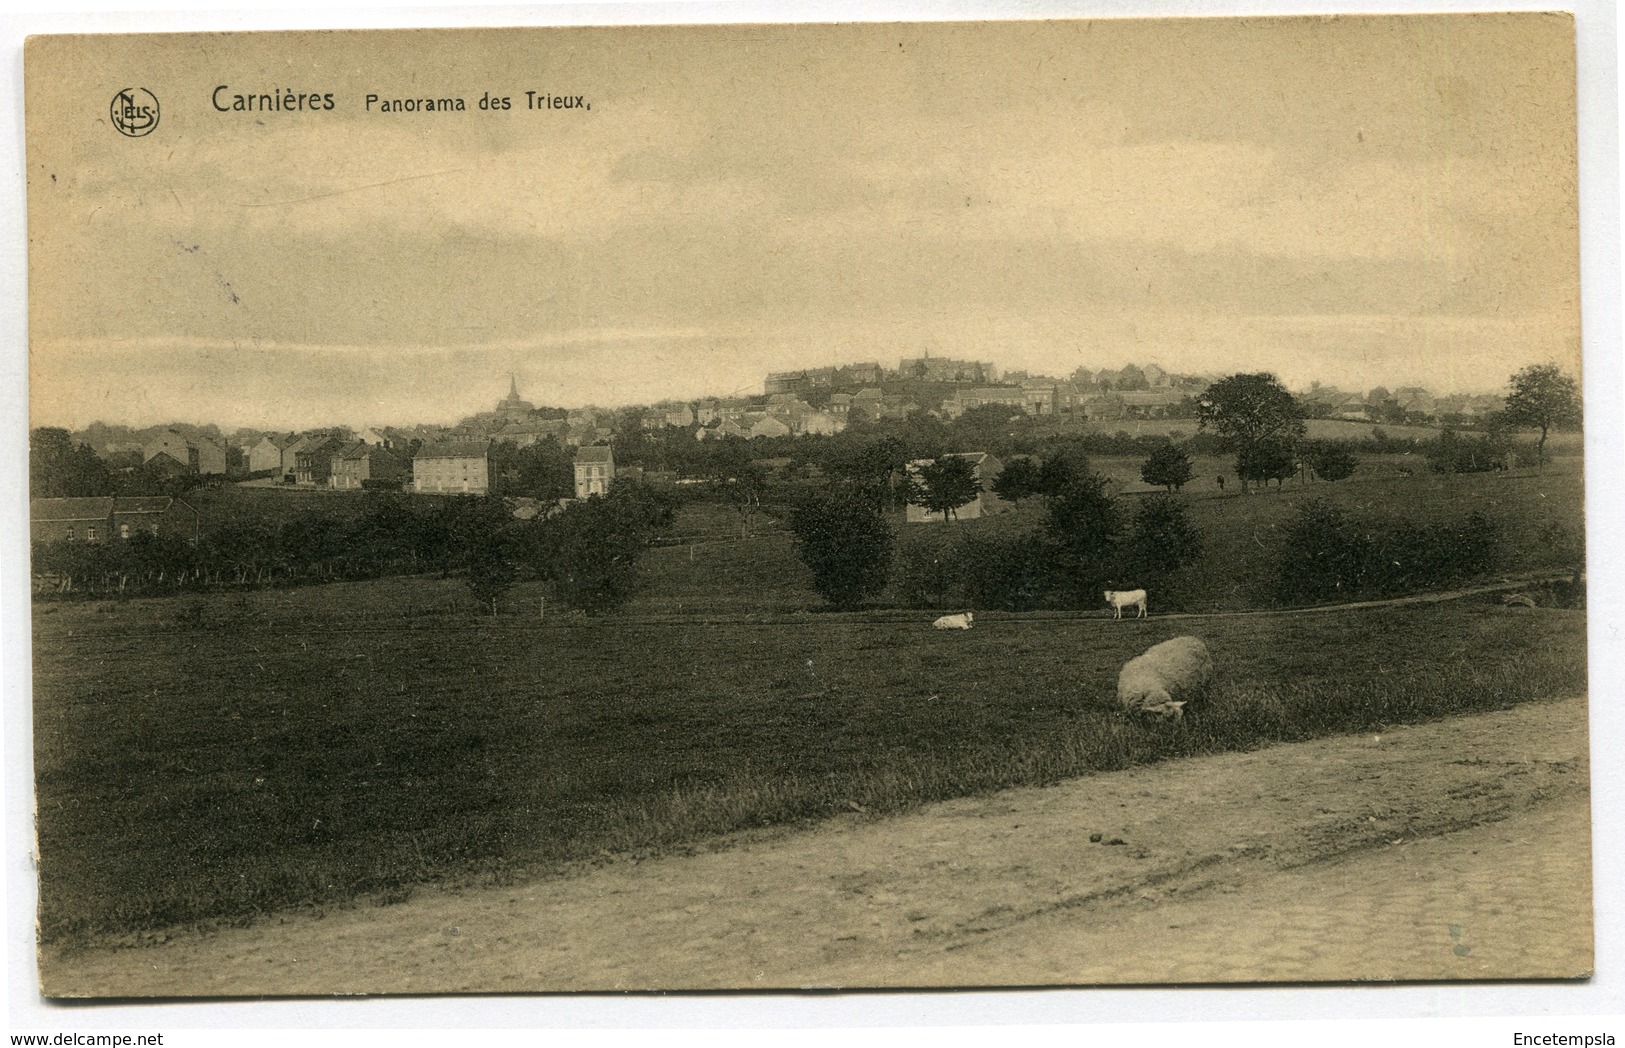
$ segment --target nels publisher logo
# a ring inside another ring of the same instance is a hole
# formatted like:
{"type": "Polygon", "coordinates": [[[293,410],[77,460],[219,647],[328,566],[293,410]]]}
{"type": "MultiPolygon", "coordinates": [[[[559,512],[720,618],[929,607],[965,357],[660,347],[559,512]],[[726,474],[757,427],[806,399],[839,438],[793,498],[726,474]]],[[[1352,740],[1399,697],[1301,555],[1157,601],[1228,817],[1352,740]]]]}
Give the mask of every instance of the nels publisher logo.
{"type": "Polygon", "coordinates": [[[159,103],[155,96],[144,88],[125,88],[115,94],[110,106],[110,116],[113,127],[122,134],[131,137],[142,137],[154,130],[159,121],[159,103]]]}

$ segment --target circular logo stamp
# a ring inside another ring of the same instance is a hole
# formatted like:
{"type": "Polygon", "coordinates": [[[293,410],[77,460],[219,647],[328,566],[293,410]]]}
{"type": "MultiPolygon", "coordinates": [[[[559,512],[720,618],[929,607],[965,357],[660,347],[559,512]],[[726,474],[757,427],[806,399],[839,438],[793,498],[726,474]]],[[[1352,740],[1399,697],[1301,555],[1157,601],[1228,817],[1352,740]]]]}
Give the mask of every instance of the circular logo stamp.
{"type": "Polygon", "coordinates": [[[113,127],[122,134],[131,137],[142,137],[154,130],[159,122],[159,102],[151,92],[144,88],[125,88],[116,93],[110,105],[110,116],[113,127]]]}

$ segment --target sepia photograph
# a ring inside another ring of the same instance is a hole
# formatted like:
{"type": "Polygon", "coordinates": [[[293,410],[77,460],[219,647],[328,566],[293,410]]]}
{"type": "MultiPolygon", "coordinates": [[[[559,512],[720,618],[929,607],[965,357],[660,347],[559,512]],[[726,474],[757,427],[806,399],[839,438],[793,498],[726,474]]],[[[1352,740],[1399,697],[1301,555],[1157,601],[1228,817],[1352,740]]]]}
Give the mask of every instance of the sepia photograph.
{"type": "Polygon", "coordinates": [[[38,992],[62,1000],[673,991],[793,991],[1587,980],[1594,965],[1576,32],[1570,13],[1504,13],[36,35],[25,45],[29,592],[38,992]]]}

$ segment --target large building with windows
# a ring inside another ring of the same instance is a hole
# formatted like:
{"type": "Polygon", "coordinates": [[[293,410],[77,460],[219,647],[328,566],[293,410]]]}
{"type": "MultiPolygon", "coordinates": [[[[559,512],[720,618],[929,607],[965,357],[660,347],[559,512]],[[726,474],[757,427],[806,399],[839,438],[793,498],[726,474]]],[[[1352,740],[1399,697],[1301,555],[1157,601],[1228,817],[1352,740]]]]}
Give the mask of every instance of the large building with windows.
{"type": "Polygon", "coordinates": [[[439,494],[487,494],[490,490],[491,473],[488,441],[443,441],[424,445],[413,458],[412,490],[416,493],[439,494]]]}
{"type": "Polygon", "coordinates": [[[607,494],[613,481],[615,470],[612,449],[608,446],[585,446],[578,449],[575,460],[575,490],[578,498],[607,494]]]}

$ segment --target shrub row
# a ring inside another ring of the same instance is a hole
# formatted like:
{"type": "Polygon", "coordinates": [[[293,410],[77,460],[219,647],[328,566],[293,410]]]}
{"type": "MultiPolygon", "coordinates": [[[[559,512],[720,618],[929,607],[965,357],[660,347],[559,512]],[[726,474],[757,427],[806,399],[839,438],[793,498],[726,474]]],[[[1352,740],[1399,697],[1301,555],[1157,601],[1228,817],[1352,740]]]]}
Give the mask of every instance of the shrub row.
{"type": "Polygon", "coordinates": [[[1456,522],[1417,524],[1403,517],[1353,517],[1327,500],[1312,499],[1302,503],[1288,526],[1277,568],[1275,598],[1284,603],[1310,603],[1386,596],[1454,585],[1494,570],[1498,562],[1502,539],[1497,524],[1477,511],[1456,522]]]}

